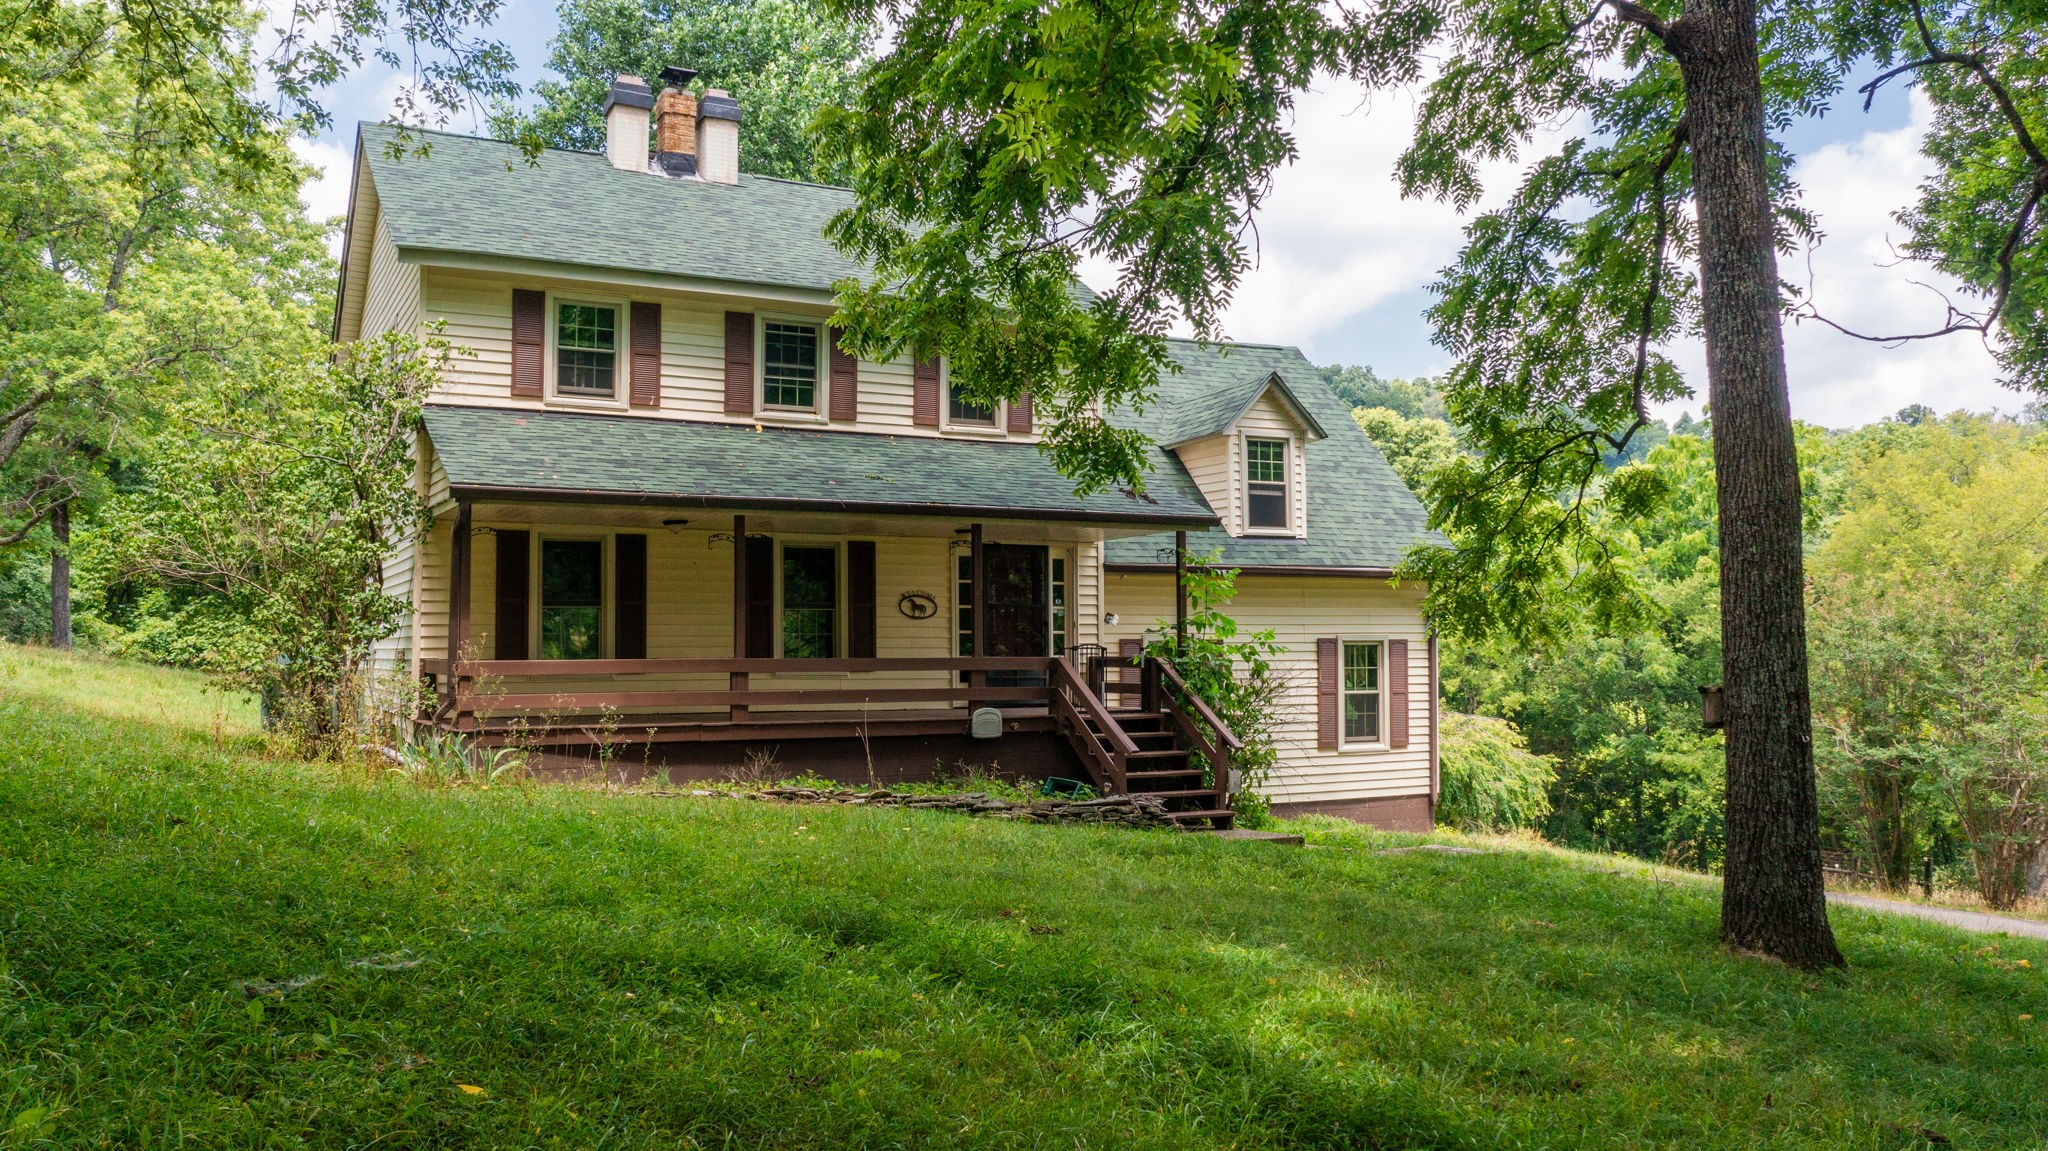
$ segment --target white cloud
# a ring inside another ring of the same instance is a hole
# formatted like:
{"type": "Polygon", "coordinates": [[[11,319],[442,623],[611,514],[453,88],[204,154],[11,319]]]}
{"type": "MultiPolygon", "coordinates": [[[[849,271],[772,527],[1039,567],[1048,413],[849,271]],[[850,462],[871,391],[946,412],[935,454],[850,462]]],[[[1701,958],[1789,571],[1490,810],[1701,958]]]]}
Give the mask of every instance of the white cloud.
{"type": "Polygon", "coordinates": [[[1409,93],[1383,92],[1367,100],[1350,84],[1329,84],[1300,98],[1294,126],[1300,160],[1276,173],[1273,190],[1257,219],[1257,264],[1240,289],[1226,320],[1231,333],[1244,339],[1314,345],[1317,335],[1429,281],[1457,249],[1462,221],[1450,207],[1430,201],[1402,199],[1393,179],[1395,161],[1412,137],[1415,109],[1409,93]]]}
{"type": "MultiPolygon", "coordinates": [[[[292,151],[302,161],[318,170],[301,185],[300,198],[309,218],[317,222],[344,215],[347,209],[352,177],[352,153],[348,148],[333,142],[294,137],[291,142],[292,151]]],[[[330,249],[338,256],[342,236],[338,228],[329,238],[330,249]]]]}
{"type": "MultiPolygon", "coordinates": [[[[1808,259],[1795,255],[1782,270],[1787,279],[1806,286],[1819,313],[1854,330],[1878,334],[1923,331],[1941,326],[1946,314],[1942,300],[1931,287],[1961,300],[1956,284],[1919,263],[1901,263],[1893,248],[1906,236],[1891,214],[1912,202],[1933,165],[1918,150],[1932,114],[1926,100],[1915,92],[1910,121],[1902,127],[1823,146],[1802,159],[1795,174],[1826,235],[1808,259]]],[[[1786,327],[1786,348],[1795,415],[1833,427],[1867,422],[1917,402],[1939,410],[2017,408],[2019,396],[1997,385],[1995,364],[1980,339],[1965,333],[1895,348],[1862,342],[1811,321],[1786,327]]]]}
{"type": "MultiPolygon", "coordinates": [[[[1259,266],[1246,277],[1225,319],[1228,335],[1242,340],[1301,344],[1312,359],[1376,359],[1371,349],[1359,349],[1358,332],[1372,328],[1404,346],[1386,351],[1386,360],[1426,358],[1427,324],[1417,312],[1416,293],[1456,257],[1466,220],[1446,204],[1401,199],[1393,179],[1394,162],[1412,136],[1415,108],[1409,93],[1382,93],[1363,104],[1358,88],[1328,82],[1298,102],[1295,126],[1300,160],[1276,173],[1274,190],[1258,216],[1259,266]]],[[[1930,112],[1916,94],[1911,122],[1893,131],[1871,131],[1823,146],[1804,157],[1797,171],[1806,202],[1820,217],[1826,238],[1813,252],[1795,254],[1782,268],[1787,278],[1810,286],[1815,303],[1831,318],[1863,332],[1906,332],[1938,325],[1942,302],[1921,283],[1953,291],[1921,265],[1899,265],[1890,245],[1904,236],[1890,213],[1910,202],[1929,165],[1918,149],[1930,112]]],[[[1810,321],[1785,329],[1794,413],[1803,419],[1838,426],[1865,422],[1921,402],[1940,410],[2018,406],[2016,394],[1997,387],[1993,362],[1979,341],[1967,335],[1893,348],[1856,341],[1810,321]]],[[[1528,162],[1565,132],[1546,133],[1517,162],[1494,165],[1483,173],[1489,207],[1507,194],[1528,162]]],[[[1702,354],[1695,343],[1671,349],[1704,399],[1705,379],[1702,354]]]]}

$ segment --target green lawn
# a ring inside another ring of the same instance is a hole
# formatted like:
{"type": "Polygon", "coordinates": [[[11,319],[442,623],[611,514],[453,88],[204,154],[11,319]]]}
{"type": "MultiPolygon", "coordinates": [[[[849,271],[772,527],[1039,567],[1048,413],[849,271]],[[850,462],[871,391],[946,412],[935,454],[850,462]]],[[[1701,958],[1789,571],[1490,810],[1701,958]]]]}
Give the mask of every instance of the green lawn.
{"type": "Polygon", "coordinates": [[[1718,950],[1711,890],[1601,872],[1538,852],[1374,855],[1371,835],[1331,836],[1351,849],[1299,850],[1182,835],[990,824],[947,815],[620,796],[552,786],[435,792],[256,756],[246,706],[223,707],[184,676],[0,647],[0,1146],[421,1147],[1514,1147],[1860,1148],[2048,1146],[2048,948],[1846,911],[1835,921],[1853,968],[1843,976],[1799,974],[1718,950]]]}

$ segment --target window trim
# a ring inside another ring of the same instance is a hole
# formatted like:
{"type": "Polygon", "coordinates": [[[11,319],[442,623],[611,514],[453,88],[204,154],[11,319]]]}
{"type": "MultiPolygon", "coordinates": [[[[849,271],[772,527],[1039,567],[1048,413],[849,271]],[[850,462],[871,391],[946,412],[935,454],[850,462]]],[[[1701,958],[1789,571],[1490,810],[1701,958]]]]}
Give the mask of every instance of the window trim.
{"type": "Polygon", "coordinates": [[[1371,750],[1380,751],[1389,750],[1389,699],[1388,664],[1389,636],[1377,634],[1338,636],[1338,749],[1346,751],[1371,750]],[[1347,734],[1347,699],[1354,693],[1346,688],[1344,678],[1346,652],[1351,645],[1375,645],[1379,650],[1378,667],[1379,671],[1377,736],[1370,739],[1354,739],[1347,734]]]}
{"type": "MultiPolygon", "coordinates": [[[[614,615],[617,600],[614,546],[615,531],[611,529],[593,530],[553,530],[542,524],[524,525],[529,534],[529,568],[528,623],[532,657],[538,661],[544,640],[543,625],[545,602],[542,562],[544,541],[596,541],[600,546],[599,652],[594,659],[609,659],[615,650],[614,615]]],[[[571,665],[587,661],[576,659],[551,660],[571,665]]]]}
{"type": "Polygon", "coordinates": [[[756,419],[811,423],[829,423],[830,402],[831,350],[829,317],[796,313],[756,311],[754,326],[753,405],[756,419]],[[812,408],[767,405],[765,398],[766,345],[766,328],[769,323],[800,325],[815,328],[817,333],[817,375],[812,408]]]}
{"type": "Polygon", "coordinates": [[[544,350],[545,378],[544,402],[551,405],[622,410],[628,409],[631,337],[629,328],[631,307],[629,299],[601,294],[549,292],[545,294],[546,320],[544,350]],[[579,305],[611,308],[615,317],[615,339],[612,394],[608,397],[598,395],[561,392],[560,383],[558,330],[559,326],[559,308],[564,305],[579,305]]]}
{"type": "Polygon", "coordinates": [[[1008,424],[1009,406],[1008,401],[999,400],[994,406],[991,420],[987,423],[954,419],[952,412],[952,387],[950,361],[941,356],[939,365],[940,427],[941,432],[998,439],[1009,437],[1008,424]]]}
{"type": "Polygon", "coordinates": [[[831,659],[843,658],[848,642],[848,600],[845,538],[831,537],[792,536],[775,535],[773,539],[773,633],[772,650],[777,660],[790,660],[799,670],[775,674],[844,675],[839,673],[800,670],[807,659],[786,655],[784,628],[785,604],[784,589],[784,552],[790,545],[802,549],[830,549],[834,556],[834,615],[832,645],[831,659]]]}
{"type": "Polygon", "coordinates": [[[1298,439],[1292,434],[1263,434],[1240,430],[1237,439],[1236,485],[1242,501],[1241,535],[1250,536],[1298,538],[1303,537],[1296,487],[1298,475],[1298,439]],[[1254,525],[1250,521],[1252,489],[1249,474],[1249,446],[1254,441],[1281,443],[1283,447],[1283,494],[1286,501],[1286,523],[1280,526],[1254,525]]]}

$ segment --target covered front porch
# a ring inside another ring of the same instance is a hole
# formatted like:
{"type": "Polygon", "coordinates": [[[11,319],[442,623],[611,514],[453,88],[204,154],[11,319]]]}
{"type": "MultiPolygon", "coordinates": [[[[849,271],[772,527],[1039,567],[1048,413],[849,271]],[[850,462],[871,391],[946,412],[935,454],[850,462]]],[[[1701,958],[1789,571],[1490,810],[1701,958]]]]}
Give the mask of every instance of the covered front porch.
{"type": "Polygon", "coordinates": [[[418,662],[429,702],[418,722],[487,745],[515,745],[563,759],[635,763],[688,776],[726,775],[758,756],[795,770],[889,782],[963,767],[1082,779],[1106,793],[1164,780],[1216,807],[1214,775],[1167,777],[1171,753],[1205,746],[1201,766],[1227,762],[1226,736],[1204,707],[1172,689],[1173,671],[1100,648],[1100,546],[1108,537],[1141,533],[1123,524],[765,510],[684,509],[600,502],[455,498],[427,550],[447,570],[444,642],[418,662]]]}

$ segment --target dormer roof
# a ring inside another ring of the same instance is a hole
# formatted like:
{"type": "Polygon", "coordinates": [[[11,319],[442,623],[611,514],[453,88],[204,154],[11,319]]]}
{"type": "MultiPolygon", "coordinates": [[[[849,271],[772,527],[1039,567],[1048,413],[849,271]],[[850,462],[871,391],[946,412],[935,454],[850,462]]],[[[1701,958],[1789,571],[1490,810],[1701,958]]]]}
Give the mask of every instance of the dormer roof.
{"type": "Polygon", "coordinates": [[[1324,440],[1328,434],[1279,371],[1265,370],[1248,375],[1242,381],[1218,387],[1190,403],[1179,406],[1172,417],[1165,446],[1171,448],[1231,431],[1251,408],[1270,391],[1299,425],[1309,441],[1324,440]]]}

